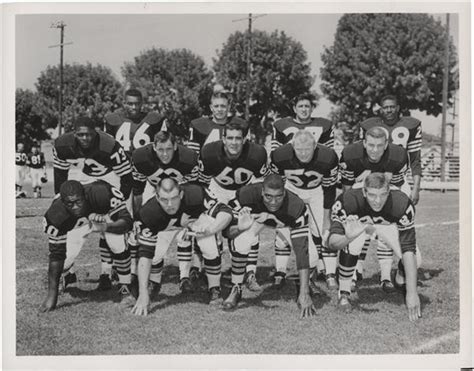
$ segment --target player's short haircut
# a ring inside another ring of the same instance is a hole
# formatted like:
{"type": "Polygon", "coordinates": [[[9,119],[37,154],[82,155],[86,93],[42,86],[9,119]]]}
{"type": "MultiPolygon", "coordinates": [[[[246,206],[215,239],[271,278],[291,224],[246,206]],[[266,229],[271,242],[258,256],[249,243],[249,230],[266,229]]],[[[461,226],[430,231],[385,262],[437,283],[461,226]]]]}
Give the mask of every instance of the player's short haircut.
{"type": "Polygon", "coordinates": [[[168,193],[175,189],[175,187],[179,191],[181,191],[181,187],[179,183],[175,178],[168,177],[162,179],[157,183],[156,188],[156,192],[158,195],[158,191],[161,189],[168,193]]]}
{"type": "Polygon", "coordinates": [[[219,98],[227,100],[227,102],[230,102],[230,98],[228,94],[226,92],[222,91],[218,91],[214,93],[213,94],[211,97],[211,104],[214,99],[219,99],[219,98]]]}
{"type": "Polygon", "coordinates": [[[169,139],[173,145],[176,143],[176,139],[174,135],[171,132],[167,131],[160,131],[154,135],[154,145],[158,144],[159,143],[164,143],[168,141],[169,139]]]}
{"type": "Polygon", "coordinates": [[[78,181],[74,180],[67,180],[60,186],[60,190],[59,191],[61,199],[63,200],[67,197],[74,196],[84,196],[84,188],[82,184],[78,181]]]}
{"type": "Polygon", "coordinates": [[[314,146],[316,143],[314,136],[307,130],[303,129],[302,129],[295,133],[291,141],[292,146],[293,145],[297,142],[304,143],[311,142],[314,146]]]}
{"type": "Polygon", "coordinates": [[[390,187],[390,183],[388,179],[385,175],[384,173],[379,173],[375,172],[370,174],[365,178],[364,183],[364,187],[365,189],[369,188],[373,188],[378,189],[385,188],[389,189],[390,187]]]}
{"type": "Polygon", "coordinates": [[[224,125],[223,133],[223,137],[225,137],[228,131],[231,130],[236,130],[241,131],[243,138],[244,138],[247,136],[248,132],[248,127],[246,127],[237,122],[234,122],[230,121],[224,125]]]}
{"type": "Polygon", "coordinates": [[[293,106],[296,106],[299,101],[308,100],[312,106],[315,106],[316,97],[313,94],[309,93],[304,93],[296,96],[293,100],[293,106]]]}
{"type": "Polygon", "coordinates": [[[375,126],[366,131],[365,138],[366,140],[368,136],[378,139],[379,138],[384,138],[386,142],[388,139],[386,130],[384,130],[384,128],[378,126],[375,126]]]}
{"type": "Polygon", "coordinates": [[[276,174],[271,174],[264,178],[263,183],[263,188],[278,189],[284,189],[285,184],[283,179],[280,175],[276,174]]]}
{"type": "Polygon", "coordinates": [[[96,127],[100,126],[98,125],[90,118],[86,116],[80,116],[75,120],[73,125],[75,130],[76,130],[81,127],[86,127],[96,130],[96,127]]]}
{"type": "Polygon", "coordinates": [[[124,96],[130,96],[138,98],[141,100],[143,100],[143,96],[141,92],[137,89],[132,88],[127,90],[126,89],[124,96]]]}
{"type": "Polygon", "coordinates": [[[380,101],[380,105],[381,107],[386,100],[391,100],[395,101],[395,102],[398,106],[398,100],[395,95],[393,95],[389,94],[391,95],[386,95],[381,98],[380,101]]]}

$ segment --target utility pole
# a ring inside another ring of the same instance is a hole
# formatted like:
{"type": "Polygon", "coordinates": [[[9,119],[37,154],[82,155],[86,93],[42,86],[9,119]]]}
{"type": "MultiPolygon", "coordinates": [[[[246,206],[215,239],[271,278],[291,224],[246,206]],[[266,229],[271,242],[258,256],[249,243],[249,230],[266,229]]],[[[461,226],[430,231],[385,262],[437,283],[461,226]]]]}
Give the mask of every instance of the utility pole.
{"type": "Polygon", "coordinates": [[[51,46],[48,48],[60,47],[60,78],[59,91],[58,114],[59,112],[58,119],[58,136],[62,134],[62,128],[63,124],[62,120],[63,96],[63,46],[72,44],[72,42],[64,43],[64,29],[66,25],[63,21],[58,21],[60,22],[55,22],[51,24],[50,28],[58,28],[61,30],[60,35],[60,44],[51,46]]]}
{"type": "Polygon", "coordinates": [[[443,80],[442,105],[443,103],[442,112],[442,116],[441,139],[441,181],[444,182],[446,175],[445,167],[446,157],[446,124],[447,106],[448,88],[449,66],[449,12],[446,16],[446,30],[445,53],[445,66],[443,80]]]}

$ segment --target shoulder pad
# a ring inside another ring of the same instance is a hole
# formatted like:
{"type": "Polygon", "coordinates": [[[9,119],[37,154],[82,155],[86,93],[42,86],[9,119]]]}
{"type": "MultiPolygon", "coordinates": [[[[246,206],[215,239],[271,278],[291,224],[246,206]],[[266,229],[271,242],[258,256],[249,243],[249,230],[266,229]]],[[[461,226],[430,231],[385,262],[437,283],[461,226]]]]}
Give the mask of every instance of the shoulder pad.
{"type": "Polygon", "coordinates": [[[217,158],[221,148],[222,142],[221,140],[218,141],[209,143],[204,145],[201,150],[201,158],[212,158],[216,157],[217,158]]]}
{"type": "Polygon", "coordinates": [[[345,192],[342,197],[343,206],[348,215],[357,213],[359,208],[365,204],[365,199],[361,188],[357,189],[351,189],[345,192]]]}
{"type": "Polygon", "coordinates": [[[288,117],[282,118],[276,121],[275,120],[274,126],[280,129],[283,127],[284,127],[287,125],[291,125],[293,122],[293,118],[289,116],[288,117]]]}
{"type": "Polygon", "coordinates": [[[55,140],[54,145],[56,148],[61,147],[69,147],[74,145],[75,141],[74,133],[70,132],[71,133],[66,133],[62,135],[55,140]]]}
{"type": "Polygon", "coordinates": [[[392,204],[392,214],[397,218],[399,218],[404,215],[406,210],[408,206],[411,201],[409,197],[406,194],[399,190],[391,190],[392,204]]]}
{"type": "Polygon", "coordinates": [[[324,145],[317,143],[318,155],[318,160],[328,164],[332,164],[333,163],[337,164],[339,161],[337,154],[333,149],[324,145]]]}
{"type": "Polygon", "coordinates": [[[192,206],[203,205],[204,199],[204,191],[203,187],[197,184],[191,183],[186,183],[182,185],[182,187],[184,196],[183,197],[183,202],[184,200],[186,206],[192,206]]]}
{"type": "Polygon", "coordinates": [[[164,119],[164,116],[155,111],[152,111],[148,113],[142,121],[145,122],[150,125],[153,125],[161,123],[164,119]]]}
{"type": "Polygon", "coordinates": [[[299,217],[301,215],[303,208],[304,210],[305,205],[304,201],[298,196],[294,193],[290,191],[287,190],[288,196],[288,214],[291,216],[295,217],[299,217]]]}
{"type": "Polygon", "coordinates": [[[206,126],[208,126],[211,121],[208,117],[201,117],[191,121],[190,126],[194,127],[195,128],[206,126]]]}
{"type": "Polygon", "coordinates": [[[245,128],[249,126],[249,124],[243,119],[239,117],[234,116],[230,119],[229,123],[236,123],[245,128]]]}
{"type": "Polygon", "coordinates": [[[263,183],[259,183],[249,184],[242,187],[237,190],[236,194],[236,198],[242,206],[249,205],[257,203],[261,194],[263,183]]]}
{"type": "Polygon", "coordinates": [[[363,156],[364,151],[363,142],[357,142],[346,146],[343,150],[342,153],[344,160],[351,160],[356,159],[364,157],[363,156]]]}
{"type": "Polygon", "coordinates": [[[408,128],[408,129],[412,129],[415,128],[421,124],[421,121],[415,118],[407,116],[403,116],[405,117],[401,117],[397,124],[400,125],[402,125],[408,128]]]}
{"type": "Polygon", "coordinates": [[[325,118],[320,117],[316,117],[312,119],[312,122],[317,124],[318,125],[323,127],[327,130],[331,128],[332,128],[333,125],[331,121],[325,118]]]}
{"type": "Polygon", "coordinates": [[[389,158],[392,159],[403,159],[408,157],[406,149],[398,145],[391,143],[389,143],[388,146],[389,154],[389,158]]]}
{"type": "Polygon", "coordinates": [[[187,147],[180,144],[178,144],[178,150],[179,158],[185,163],[193,164],[197,163],[198,155],[199,157],[198,153],[191,149],[187,147]]]}
{"type": "Polygon", "coordinates": [[[99,139],[99,148],[106,153],[111,153],[116,143],[118,143],[112,136],[101,131],[98,131],[99,139]]]}
{"type": "Polygon", "coordinates": [[[271,152],[271,157],[273,162],[277,162],[279,163],[286,160],[290,160],[293,156],[293,149],[292,145],[288,143],[281,146],[271,152]]]}
{"type": "Polygon", "coordinates": [[[121,114],[117,112],[113,112],[113,113],[106,115],[105,118],[106,123],[112,126],[119,126],[123,123],[124,119],[121,114]]]}
{"type": "Polygon", "coordinates": [[[153,145],[154,144],[150,143],[142,147],[135,149],[132,153],[132,159],[134,164],[139,164],[139,163],[151,161],[149,154],[151,153],[150,150],[152,150],[153,145]]]}

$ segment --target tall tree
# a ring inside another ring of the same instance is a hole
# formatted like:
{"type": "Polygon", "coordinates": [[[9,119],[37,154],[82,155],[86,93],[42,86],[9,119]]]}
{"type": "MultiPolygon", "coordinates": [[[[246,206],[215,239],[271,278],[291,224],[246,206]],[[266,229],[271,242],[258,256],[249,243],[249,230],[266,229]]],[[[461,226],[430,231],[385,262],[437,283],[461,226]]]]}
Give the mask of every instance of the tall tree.
{"type": "MultiPolygon", "coordinates": [[[[291,99],[301,93],[310,91],[314,78],[311,74],[311,67],[307,59],[307,54],[301,43],[288,36],[283,32],[276,30],[271,33],[257,30],[252,32],[252,52],[250,57],[251,65],[251,81],[250,112],[257,124],[271,111],[277,112],[281,117],[292,113],[291,99]]],[[[236,32],[230,35],[222,50],[218,51],[218,58],[214,60],[214,69],[218,82],[234,91],[235,101],[240,107],[245,107],[246,95],[246,82],[247,43],[250,37],[248,32],[236,32]]]]}
{"type": "Polygon", "coordinates": [[[153,48],[142,52],[139,56],[135,57],[133,62],[126,62],[122,68],[122,73],[128,85],[138,87],[145,92],[147,96],[158,102],[161,109],[170,121],[181,126],[182,132],[186,132],[190,121],[203,113],[203,108],[207,102],[212,91],[211,81],[213,75],[207,68],[203,59],[186,49],[167,50],[160,48],[153,48]]]}
{"type": "MultiPolygon", "coordinates": [[[[111,111],[116,103],[121,87],[120,83],[109,68],[99,65],[88,64],[66,64],[64,67],[63,110],[64,132],[70,131],[72,126],[72,121],[79,115],[88,115],[101,124],[106,113],[111,111]]],[[[48,66],[46,70],[42,71],[37,81],[36,86],[41,102],[41,114],[44,118],[45,122],[48,127],[55,127],[58,122],[59,68],[48,66]]]]}
{"type": "Polygon", "coordinates": [[[36,141],[47,139],[49,137],[45,130],[46,128],[41,117],[38,113],[39,102],[37,93],[35,93],[30,90],[16,89],[15,104],[16,143],[21,142],[25,144],[26,148],[28,148],[36,141]]]}
{"type": "MultiPolygon", "coordinates": [[[[333,116],[340,120],[355,124],[372,115],[374,107],[384,94],[394,94],[405,111],[417,109],[431,115],[437,116],[442,110],[442,87],[446,30],[440,22],[425,14],[345,14],[339,21],[333,45],[325,50],[322,56],[323,66],[321,70],[321,91],[338,107],[333,116]]],[[[449,85],[449,98],[453,95],[458,86],[458,75],[457,70],[450,74],[449,85]]],[[[457,61],[455,46],[450,41],[450,70],[456,65],[457,61]]]]}

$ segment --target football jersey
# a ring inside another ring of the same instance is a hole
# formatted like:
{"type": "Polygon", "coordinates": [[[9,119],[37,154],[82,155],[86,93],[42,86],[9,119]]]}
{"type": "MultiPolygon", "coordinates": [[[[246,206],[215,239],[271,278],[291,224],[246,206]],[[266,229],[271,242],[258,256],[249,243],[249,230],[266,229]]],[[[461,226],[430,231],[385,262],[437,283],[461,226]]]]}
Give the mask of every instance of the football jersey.
{"type": "Polygon", "coordinates": [[[235,199],[231,200],[229,204],[236,212],[244,207],[249,207],[252,214],[268,213],[270,217],[263,223],[270,227],[279,228],[288,227],[291,231],[291,241],[296,256],[298,269],[305,269],[309,267],[308,243],[309,229],[309,215],[306,204],[295,194],[287,190],[285,192],[285,197],[279,210],[271,213],[265,206],[262,193],[263,183],[256,183],[247,185],[237,190],[235,199]]]}
{"type": "Polygon", "coordinates": [[[329,209],[334,201],[336,192],[336,186],[338,178],[338,157],[334,150],[320,144],[317,144],[313,157],[308,163],[302,163],[297,157],[291,144],[286,144],[274,150],[271,154],[271,170],[275,173],[283,176],[285,180],[289,182],[298,188],[305,189],[313,189],[322,186],[324,194],[324,208],[329,209]]]}
{"type": "Polygon", "coordinates": [[[198,154],[192,150],[184,146],[178,144],[177,149],[174,153],[172,160],[167,164],[163,164],[158,157],[154,149],[154,145],[152,143],[135,150],[132,155],[134,184],[133,191],[135,195],[139,195],[143,193],[147,181],[155,186],[162,179],[171,177],[175,179],[180,183],[197,181],[199,169],[198,164],[198,154]]]}
{"type": "Polygon", "coordinates": [[[227,122],[223,124],[218,124],[208,117],[201,117],[190,122],[189,132],[188,147],[199,153],[204,145],[221,140],[223,135],[223,131],[226,124],[231,123],[236,123],[246,130],[250,127],[246,121],[238,117],[233,116],[233,117],[228,118],[227,122]]]}
{"type": "Polygon", "coordinates": [[[22,166],[26,165],[28,158],[26,153],[22,152],[16,152],[16,165],[21,166],[22,166]]]}
{"type": "Polygon", "coordinates": [[[44,167],[45,165],[45,160],[44,155],[41,151],[36,154],[30,153],[28,155],[27,165],[32,168],[36,169],[40,169],[44,167]]]}
{"type": "Polygon", "coordinates": [[[345,235],[344,223],[348,215],[354,215],[358,217],[360,221],[364,223],[388,225],[391,224],[396,224],[399,232],[399,238],[402,252],[409,251],[415,251],[416,245],[416,238],[414,221],[415,217],[415,209],[409,197],[402,192],[397,190],[391,190],[386,202],[381,211],[376,212],[370,207],[363,194],[363,189],[351,189],[338,197],[331,210],[331,221],[330,234],[345,235]]]}
{"type": "Polygon", "coordinates": [[[332,148],[334,143],[333,125],[329,120],[322,118],[312,118],[311,122],[304,124],[298,123],[293,117],[285,117],[287,118],[280,119],[275,122],[273,126],[273,132],[271,146],[272,151],[280,146],[289,142],[295,133],[304,128],[312,134],[316,142],[332,148]]]}
{"type": "Polygon", "coordinates": [[[401,147],[394,144],[388,144],[387,148],[382,156],[380,161],[376,163],[370,162],[362,141],[346,146],[342,152],[340,163],[341,183],[344,185],[351,185],[362,182],[369,173],[373,172],[392,173],[391,184],[397,187],[401,187],[405,180],[404,176],[407,170],[408,157],[406,151],[401,147]]]}
{"type": "Polygon", "coordinates": [[[186,226],[189,221],[198,218],[203,212],[214,218],[218,213],[223,212],[232,215],[232,211],[227,205],[217,202],[216,198],[205,188],[196,184],[182,184],[183,197],[179,209],[174,215],[170,215],[165,212],[159,203],[156,197],[151,198],[141,207],[138,217],[139,236],[138,240],[140,244],[146,248],[154,248],[157,240],[157,234],[162,231],[186,226]]]}
{"type": "Polygon", "coordinates": [[[270,172],[267,163],[267,154],[264,146],[246,141],[243,146],[241,155],[235,159],[229,159],[224,149],[224,145],[222,141],[218,141],[205,145],[202,149],[199,161],[200,171],[200,179],[202,183],[209,184],[212,178],[223,188],[227,190],[235,190],[249,183],[254,177],[258,178],[266,175],[270,172]]]}
{"type": "Polygon", "coordinates": [[[89,176],[99,178],[113,171],[120,177],[121,186],[120,190],[127,199],[131,193],[133,179],[132,174],[132,166],[130,161],[123,148],[108,134],[98,131],[95,139],[90,148],[86,150],[82,149],[72,132],[64,134],[56,139],[53,150],[54,168],[54,179],[55,193],[58,193],[62,183],[67,180],[68,173],[71,165],[79,167],[83,173],[89,176]]]}
{"type": "Polygon", "coordinates": [[[363,139],[366,131],[373,127],[381,127],[385,129],[390,143],[402,146],[408,153],[410,163],[410,167],[413,175],[421,175],[421,156],[422,134],[421,121],[418,120],[412,117],[401,117],[394,125],[389,125],[380,117],[374,117],[366,120],[360,124],[361,130],[361,138],[363,139]]]}
{"type": "Polygon", "coordinates": [[[127,223],[127,229],[124,233],[131,230],[133,222],[131,216],[127,210],[124,196],[118,189],[103,181],[99,180],[88,184],[83,185],[85,193],[85,207],[83,215],[77,217],[71,214],[64,205],[59,195],[56,196],[46,213],[43,220],[44,232],[48,234],[49,240],[50,248],[55,249],[66,249],[67,232],[89,223],[88,218],[90,214],[95,213],[103,215],[107,214],[113,221],[124,219],[127,223]]]}
{"type": "Polygon", "coordinates": [[[105,118],[106,123],[105,127],[105,131],[116,139],[124,149],[127,154],[131,154],[133,150],[153,142],[155,134],[163,130],[165,131],[169,129],[166,125],[164,116],[163,116],[156,112],[142,113],[139,119],[135,122],[127,117],[123,112],[118,111],[108,115],[105,118]]]}

